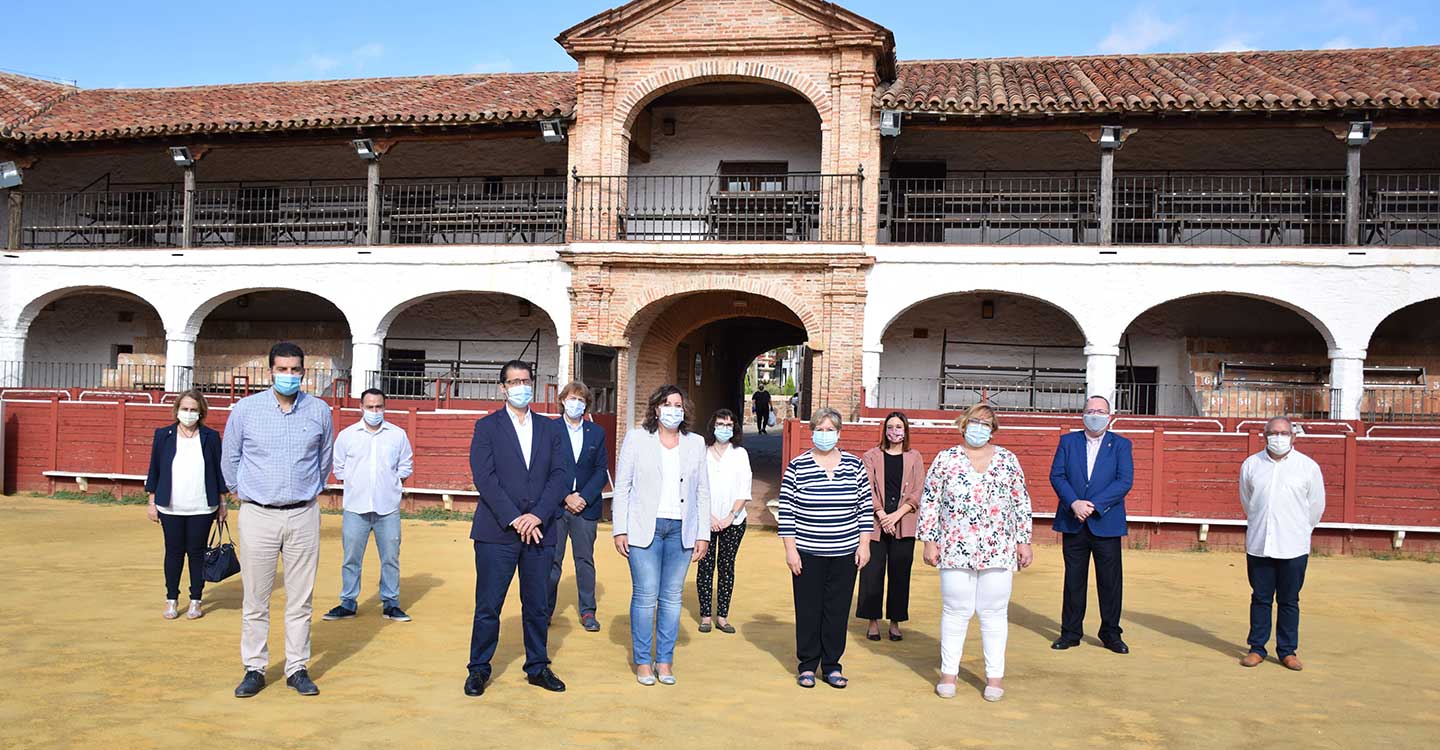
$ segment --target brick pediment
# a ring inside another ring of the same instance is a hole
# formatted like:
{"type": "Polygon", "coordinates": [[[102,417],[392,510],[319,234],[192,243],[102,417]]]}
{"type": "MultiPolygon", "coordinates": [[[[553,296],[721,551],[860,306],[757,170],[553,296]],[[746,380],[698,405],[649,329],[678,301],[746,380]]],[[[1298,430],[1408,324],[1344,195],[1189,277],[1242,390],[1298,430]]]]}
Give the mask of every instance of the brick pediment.
{"type": "Polygon", "coordinates": [[[687,49],[695,51],[824,47],[838,45],[874,46],[884,59],[893,55],[893,36],[888,29],[834,4],[812,0],[637,0],[597,15],[561,33],[556,40],[573,54],[594,51],[643,53],[687,49]]]}

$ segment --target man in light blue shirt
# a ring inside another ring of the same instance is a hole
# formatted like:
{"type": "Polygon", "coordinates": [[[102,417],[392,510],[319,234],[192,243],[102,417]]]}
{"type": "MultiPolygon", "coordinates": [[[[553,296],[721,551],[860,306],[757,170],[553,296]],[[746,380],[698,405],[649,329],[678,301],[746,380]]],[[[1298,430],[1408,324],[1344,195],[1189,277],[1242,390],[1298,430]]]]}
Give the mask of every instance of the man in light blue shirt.
{"type": "Polygon", "coordinates": [[[341,602],[321,618],[330,621],[356,617],[363,560],[369,537],[373,530],[381,563],[380,588],[383,618],[408,623],[412,618],[399,607],[399,555],[401,531],[400,504],[402,497],[402,482],[412,474],[413,452],[406,432],[385,419],[385,394],[372,387],[361,394],[362,420],[338,433],[335,443],[333,474],[344,483],[342,535],[343,553],[341,602]]]}
{"type": "Polygon", "coordinates": [[[323,491],[331,466],[334,432],[329,405],[299,390],[304,374],[304,352],[294,343],[282,342],[271,348],[268,359],[274,386],[235,403],[225,426],[222,445],[222,470],[228,490],[241,501],[239,520],[242,536],[239,552],[243,590],[241,656],[247,673],[235,691],[236,697],[252,697],[264,687],[268,661],[269,607],[278,561],[284,559],[286,600],[285,627],[287,685],[302,695],[319,694],[306,669],[311,650],[312,597],[319,556],[320,514],[316,497],[323,491]]]}

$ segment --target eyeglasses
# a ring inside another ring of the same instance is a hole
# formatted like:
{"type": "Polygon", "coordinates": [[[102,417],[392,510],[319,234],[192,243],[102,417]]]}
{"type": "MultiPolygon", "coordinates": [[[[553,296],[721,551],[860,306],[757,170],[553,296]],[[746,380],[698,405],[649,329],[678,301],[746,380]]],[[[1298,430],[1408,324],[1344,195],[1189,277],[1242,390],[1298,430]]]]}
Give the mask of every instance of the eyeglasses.
{"type": "Polygon", "coordinates": [[[504,381],[504,385],[513,387],[520,386],[525,386],[532,385],[533,381],[527,378],[528,379],[515,379],[504,381]]]}

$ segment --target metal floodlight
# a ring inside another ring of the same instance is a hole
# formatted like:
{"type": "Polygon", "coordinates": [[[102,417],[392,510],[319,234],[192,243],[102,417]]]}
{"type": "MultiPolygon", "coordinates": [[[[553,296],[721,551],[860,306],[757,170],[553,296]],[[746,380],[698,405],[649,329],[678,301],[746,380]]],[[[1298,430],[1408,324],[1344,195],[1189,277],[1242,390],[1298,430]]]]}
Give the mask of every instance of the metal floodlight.
{"type": "Polygon", "coordinates": [[[379,154],[375,149],[372,139],[353,139],[352,144],[355,149],[358,156],[364,160],[369,161],[375,161],[379,159],[379,154]]]}
{"type": "Polygon", "coordinates": [[[566,132],[565,127],[562,121],[558,119],[546,119],[539,122],[541,132],[544,142],[549,143],[559,143],[566,141],[566,132]]]}
{"type": "Polygon", "coordinates": [[[1102,150],[1118,150],[1123,144],[1121,126],[1102,126],[1098,144],[1102,150]]]}
{"type": "Polygon", "coordinates": [[[1362,146],[1367,144],[1373,137],[1373,123],[1369,121],[1351,121],[1345,140],[1348,146],[1362,146]]]}
{"type": "Polygon", "coordinates": [[[882,110],[879,128],[881,136],[898,136],[901,131],[902,112],[895,110],[882,110]]]}
{"type": "Polygon", "coordinates": [[[172,159],[177,166],[189,168],[194,165],[194,158],[188,147],[182,146],[169,147],[169,151],[172,159]]]}
{"type": "Polygon", "coordinates": [[[22,177],[21,170],[17,163],[13,161],[7,161],[0,164],[0,188],[11,188],[18,187],[22,182],[22,177]]]}

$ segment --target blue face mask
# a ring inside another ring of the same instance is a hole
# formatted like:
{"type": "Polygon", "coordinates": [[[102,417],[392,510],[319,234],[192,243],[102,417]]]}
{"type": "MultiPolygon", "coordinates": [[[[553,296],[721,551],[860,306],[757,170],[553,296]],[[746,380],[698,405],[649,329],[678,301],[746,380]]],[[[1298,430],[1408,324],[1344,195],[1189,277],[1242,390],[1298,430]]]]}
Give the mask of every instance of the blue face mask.
{"type": "Polygon", "coordinates": [[[299,392],[302,379],[300,375],[290,374],[278,374],[274,376],[274,390],[281,395],[292,396],[299,392]]]}
{"type": "Polygon", "coordinates": [[[815,448],[822,452],[827,452],[834,449],[838,442],[838,431],[834,430],[826,430],[812,432],[812,442],[815,448]]]}
{"type": "Polygon", "coordinates": [[[717,442],[722,443],[729,443],[734,434],[733,427],[727,426],[717,426],[714,431],[714,436],[717,442]]]}
{"type": "Polygon", "coordinates": [[[662,425],[668,429],[678,429],[684,420],[685,413],[683,407],[669,406],[661,406],[659,410],[659,420],[662,425]]]}
{"type": "Polygon", "coordinates": [[[376,412],[366,410],[362,412],[362,417],[365,423],[371,427],[378,427],[384,420],[384,410],[376,412]]]}
{"type": "Polygon", "coordinates": [[[971,448],[979,448],[984,446],[990,441],[992,434],[992,430],[988,425],[972,422],[967,425],[964,436],[965,441],[971,448]]]}
{"type": "Polygon", "coordinates": [[[1099,433],[1106,429],[1110,421],[1110,416],[1107,414],[1084,414],[1083,421],[1086,430],[1092,433],[1099,433]]]}
{"type": "Polygon", "coordinates": [[[564,400],[564,408],[566,416],[573,420],[578,420],[585,414],[586,408],[586,403],[583,399],[572,398],[564,400]]]}
{"type": "Polygon", "coordinates": [[[529,385],[521,385],[507,387],[507,402],[517,409],[524,409],[528,407],[532,401],[533,397],[533,387],[529,385]]]}

